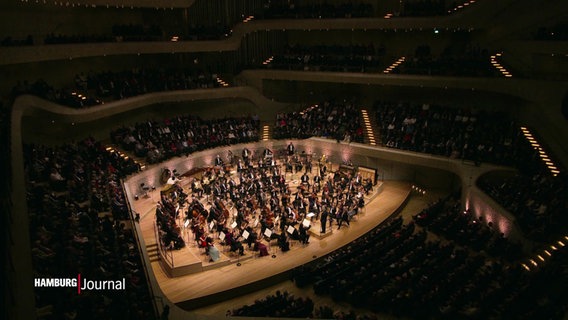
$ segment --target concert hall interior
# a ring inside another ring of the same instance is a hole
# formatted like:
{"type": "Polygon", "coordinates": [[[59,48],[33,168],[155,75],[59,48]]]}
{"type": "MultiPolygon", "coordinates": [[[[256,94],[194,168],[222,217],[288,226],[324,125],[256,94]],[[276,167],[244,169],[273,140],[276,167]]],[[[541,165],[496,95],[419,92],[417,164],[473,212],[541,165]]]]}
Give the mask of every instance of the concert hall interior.
{"type": "Polygon", "coordinates": [[[92,0],[10,0],[0,2],[0,136],[3,145],[1,202],[3,243],[1,318],[8,319],[218,319],[223,317],[353,319],[568,319],[568,140],[568,3],[564,0],[92,0]]]}

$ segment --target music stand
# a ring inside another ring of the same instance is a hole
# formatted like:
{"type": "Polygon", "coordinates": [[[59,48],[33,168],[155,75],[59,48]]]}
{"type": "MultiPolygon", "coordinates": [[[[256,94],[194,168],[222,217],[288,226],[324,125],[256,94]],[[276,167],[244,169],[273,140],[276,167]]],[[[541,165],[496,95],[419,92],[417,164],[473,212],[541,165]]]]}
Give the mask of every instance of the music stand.
{"type": "Polygon", "coordinates": [[[190,222],[190,220],[188,219],[186,219],[183,225],[184,226],[183,229],[184,232],[187,236],[187,242],[189,245],[190,241],[190,234],[188,226],[189,226],[190,222]]]}
{"type": "MultiPolygon", "coordinates": [[[[243,239],[246,241],[250,235],[250,233],[246,230],[244,230],[242,234],[243,239]]],[[[236,265],[239,266],[241,266],[240,259],[240,253],[238,256],[238,260],[236,265]]]]}
{"type": "Polygon", "coordinates": [[[270,250],[272,253],[272,258],[276,258],[276,254],[272,251],[271,239],[272,232],[269,228],[265,229],[264,235],[268,238],[268,242],[270,250]]]}
{"type": "MultiPolygon", "coordinates": [[[[224,232],[219,232],[219,236],[218,237],[222,243],[225,239],[225,237],[226,237],[224,232]]],[[[226,242],[225,245],[224,244],[223,249],[226,247],[226,242]]],[[[225,250],[224,252],[226,252],[225,250]]]]}

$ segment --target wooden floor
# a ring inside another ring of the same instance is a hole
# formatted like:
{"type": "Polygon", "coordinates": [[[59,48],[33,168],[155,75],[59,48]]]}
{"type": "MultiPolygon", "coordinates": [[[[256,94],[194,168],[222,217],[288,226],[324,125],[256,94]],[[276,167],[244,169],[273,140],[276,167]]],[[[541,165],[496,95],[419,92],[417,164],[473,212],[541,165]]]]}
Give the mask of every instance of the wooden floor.
{"type": "MultiPolygon", "coordinates": [[[[236,294],[243,294],[237,289],[254,284],[253,288],[272,284],[262,283],[264,279],[273,278],[279,281],[277,275],[283,274],[297,266],[304,264],[327,254],[359,237],[375,227],[399,209],[409,196],[411,187],[408,183],[391,181],[387,181],[382,184],[381,190],[366,206],[349,227],[343,226],[339,231],[334,222],[332,234],[320,240],[312,236],[308,245],[303,245],[293,242],[290,251],[283,253],[275,245],[269,252],[275,254],[275,259],[270,256],[258,257],[254,252],[246,250],[246,260],[240,260],[241,265],[237,266],[237,259],[223,252],[222,264],[208,269],[207,257],[201,254],[191,241],[186,248],[176,252],[175,261],[179,263],[190,263],[196,260],[204,266],[200,272],[173,278],[169,277],[164,271],[159,262],[152,262],[152,269],[162,291],[169,300],[187,309],[194,309],[223,299],[227,299],[236,294]]],[[[154,191],[134,203],[134,210],[141,214],[140,225],[146,246],[156,243],[154,232],[155,206],[160,194],[154,191]]]]}

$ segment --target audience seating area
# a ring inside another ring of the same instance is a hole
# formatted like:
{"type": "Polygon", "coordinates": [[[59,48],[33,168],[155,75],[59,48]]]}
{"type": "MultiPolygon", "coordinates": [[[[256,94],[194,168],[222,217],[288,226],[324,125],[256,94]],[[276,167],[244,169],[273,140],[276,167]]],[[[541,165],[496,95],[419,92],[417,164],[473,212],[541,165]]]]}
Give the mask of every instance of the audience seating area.
{"type": "Polygon", "coordinates": [[[393,73],[426,75],[447,76],[489,77],[496,77],[501,73],[491,65],[490,53],[486,50],[470,44],[463,48],[446,48],[440,55],[435,55],[431,53],[431,49],[429,45],[422,45],[417,47],[412,57],[406,57],[405,61],[397,68],[392,71],[393,73]]]}
{"type": "Polygon", "coordinates": [[[517,261],[522,258],[522,249],[520,244],[511,242],[494,226],[493,222],[485,222],[482,217],[476,217],[469,211],[464,211],[461,209],[460,202],[453,198],[448,198],[443,201],[441,200],[433,204],[428,208],[413,216],[413,220],[420,226],[461,246],[467,247],[478,252],[482,251],[492,256],[503,258],[509,261],[517,261]]]}
{"type": "Polygon", "coordinates": [[[330,306],[315,306],[313,301],[309,298],[296,297],[286,291],[282,292],[278,290],[272,295],[266,296],[265,298],[257,300],[251,305],[246,305],[239,308],[227,311],[227,315],[238,317],[267,317],[290,318],[330,319],[345,320],[364,320],[379,319],[371,314],[357,314],[352,310],[348,312],[338,311],[334,311],[330,306]]]}
{"type": "Polygon", "coordinates": [[[160,121],[149,121],[142,123],[138,123],[132,126],[120,128],[111,132],[111,138],[114,143],[121,146],[124,150],[133,152],[138,157],[144,157],[148,163],[160,162],[176,156],[187,155],[193,152],[225,145],[248,142],[259,141],[260,124],[257,117],[230,118],[211,120],[203,120],[197,117],[186,115],[160,121]]]}
{"type": "Polygon", "coordinates": [[[315,304],[308,298],[297,298],[285,291],[283,292],[277,291],[274,295],[270,295],[263,299],[255,301],[253,305],[247,305],[240,308],[232,310],[231,315],[234,316],[259,317],[299,318],[308,318],[312,313],[315,304]]]}
{"type": "Polygon", "coordinates": [[[314,136],[328,138],[350,142],[350,141],[362,143],[364,137],[359,108],[355,106],[355,101],[344,101],[340,102],[327,101],[312,106],[301,112],[285,113],[281,113],[277,115],[273,133],[273,139],[284,139],[297,138],[302,139],[314,136]]]}
{"type": "Polygon", "coordinates": [[[258,18],[271,19],[320,19],[343,18],[357,18],[374,16],[374,10],[371,4],[365,3],[359,3],[355,4],[351,2],[347,2],[339,4],[331,4],[326,2],[315,4],[297,4],[293,1],[283,0],[273,0],[266,3],[263,11],[257,15],[258,18]]]}
{"type": "Polygon", "coordinates": [[[380,128],[382,143],[387,147],[464,159],[480,162],[488,162],[512,166],[527,159],[527,150],[520,142],[523,138],[518,127],[505,113],[484,111],[464,108],[453,108],[446,106],[400,102],[377,101],[374,106],[377,116],[377,123],[380,128]]]}
{"type": "Polygon", "coordinates": [[[381,72],[383,68],[381,61],[386,49],[382,46],[376,49],[372,44],[367,45],[353,45],[347,46],[335,45],[331,46],[325,45],[313,46],[291,45],[286,47],[283,54],[279,55],[275,55],[272,59],[263,63],[264,68],[293,70],[314,71],[362,72],[381,72]]]}
{"type": "Polygon", "coordinates": [[[100,318],[149,319],[155,316],[144,270],[134,232],[123,221],[130,218],[120,179],[127,175],[135,172],[139,169],[132,161],[121,158],[118,154],[107,151],[91,138],[78,143],[55,147],[25,145],[25,160],[28,183],[28,202],[34,276],[48,278],[75,277],[79,271],[85,279],[126,279],[127,292],[109,291],[105,293],[85,291],[80,295],[75,294],[76,288],[67,288],[68,293],[54,294],[52,288],[39,288],[35,290],[36,306],[43,319],[83,319],[100,318]]]}
{"type": "MultiPolygon", "coordinates": [[[[476,251],[489,252],[493,251],[491,242],[478,244],[480,232],[465,232],[454,240],[426,240],[431,238],[424,229],[420,230],[413,222],[405,224],[400,216],[392,219],[362,237],[313,264],[300,267],[295,273],[296,284],[301,287],[312,284],[317,295],[328,295],[336,301],[349,303],[353,306],[366,308],[376,312],[387,313],[397,317],[448,319],[489,319],[506,318],[524,319],[539,318],[562,319],[566,310],[566,301],[557,296],[566,292],[566,287],[556,284],[558,277],[554,270],[566,262],[566,252],[555,252],[554,258],[540,268],[529,272],[522,268],[520,263],[510,263],[503,259],[490,257],[476,251]],[[468,245],[463,249],[457,241],[468,245]]],[[[450,208],[461,205],[457,199],[448,198],[437,203],[416,217],[420,224],[426,223],[426,215],[445,207],[450,208]]],[[[454,234],[450,231],[440,229],[443,233],[454,234]]],[[[446,218],[450,222],[461,218],[446,218]]]]}
{"type": "Polygon", "coordinates": [[[81,108],[103,104],[106,101],[118,100],[149,93],[179,90],[214,88],[221,86],[217,80],[217,74],[195,69],[156,69],[135,68],[119,72],[89,73],[80,73],[75,76],[74,83],[67,88],[55,89],[42,78],[32,83],[27,81],[19,82],[12,88],[12,98],[25,94],[32,94],[57,103],[75,108],[81,108]]]}
{"type": "MultiPolygon", "coordinates": [[[[229,26],[211,26],[197,25],[191,26],[187,32],[171,31],[164,31],[161,27],[154,25],[149,26],[145,25],[136,25],[130,24],[128,25],[116,25],[112,27],[112,31],[106,34],[79,34],[75,35],[53,34],[46,35],[44,39],[44,44],[63,44],[86,43],[121,42],[146,42],[169,41],[185,41],[208,40],[220,40],[228,37],[233,33],[229,26]]],[[[8,36],[1,44],[6,46],[33,45],[32,38],[20,41],[11,40],[8,36]]]]}
{"type": "Polygon", "coordinates": [[[566,215],[568,187],[566,176],[562,175],[555,177],[546,172],[542,173],[530,174],[519,173],[503,180],[480,179],[477,185],[517,218],[517,222],[525,236],[533,240],[542,241],[548,241],[553,239],[563,231],[568,219],[566,215]]]}

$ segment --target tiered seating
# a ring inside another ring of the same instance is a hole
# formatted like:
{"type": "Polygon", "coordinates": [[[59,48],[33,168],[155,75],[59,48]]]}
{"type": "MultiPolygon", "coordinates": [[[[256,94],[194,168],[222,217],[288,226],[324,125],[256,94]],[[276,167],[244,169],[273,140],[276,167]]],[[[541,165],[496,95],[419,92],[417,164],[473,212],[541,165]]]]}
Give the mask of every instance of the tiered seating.
{"type": "Polygon", "coordinates": [[[273,135],[273,139],[281,139],[298,138],[302,139],[312,137],[323,137],[346,141],[363,142],[364,135],[358,108],[351,101],[335,102],[325,101],[325,102],[312,106],[301,112],[285,113],[278,114],[274,128],[273,135]]]}
{"type": "Polygon", "coordinates": [[[542,160],[542,146],[534,147],[525,139],[520,139],[518,149],[518,160],[513,163],[520,170],[516,174],[507,176],[483,176],[477,181],[477,185],[500,204],[504,208],[514,215],[525,236],[533,240],[541,241],[553,239],[563,232],[563,227],[568,220],[564,213],[567,204],[565,195],[568,191],[568,183],[564,171],[550,169],[550,160],[542,160]]]}
{"type": "Polygon", "coordinates": [[[125,278],[127,294],[121,291],[105,291],[102,296],[100,292],[86,291],[77,296],[76,288],[60,289],[69,291],[65,294],[53,294],[53,288],[39,288],[35,290],[36,306],[48,314],[44,319],[99,318],[152,318],[154,313],[142,263],[133,232],[120,221],[128,218],[126,202],[119,179],[138,170],[134,163],[106,150],[90,138],[79,143],[57,147],[25,146],[26,169],[28,173],[28,200],[34,276],[42,278],[74,277],[80,272],[85,278],[94,279],[118,280],[125,278]]]}
{"type": "MultiPolygon", "coordinates": [[[[299,287],[313,282],[315,294],[329,294],[335,300],[348,302],[354,306],[362,307],[378,312],[391,314],[397,317],[449,319],[464,318],[499,318],[506,317],[527,319],[545,317],[561,319],[565,311],[565,307],[557,305],[557,295],[566,291],[564,286],[554,284],[559,280],[549,272],[567,261],[564,251],[556,253],[557,261],[549,260],[549,264],[527,273],[518,263],[511,265],[499,259],[488,258],[473,251],[456,247],[454,242],[426,241],[426,231],[414,232],[414,224],[402,225],[402,218],[396,218],[333,253],[314,265],[303,266],[296,271],[295,280],[299,287]],[[528,302],[541,300],[542,304],[528,302]],[[554,290],[545,290],[550,285],[554,290]],[[538,295],[545,295],[543,300],[538,295]]],[[[440,201],[416,217],[421,224],[427,221],[436,221],[435,213],[446,207],[440,201]]],[[[451,225],[453,218],[446,218],[451,225]]]]}
{"type": "Polygon", "coordinates": [[[6,47],[17,46],[26,46],[33,45],[34,43],[33,36],[29,35],[24,39],[14,39],[13,37],[9,36],[5,37],[0,43],[0,46],[6,47]]]}
{"type": "Polygon", "coordinates": [[[371,4],[363,3],[354,4],[350,2],[339,4],[331,4],[327,3],[317,4],[307,4],[303,5],[294,3],[286,0],[277,0],[275,1],[270,1],[261,13],[257,15],[258,18],[271,19],[289,19],[293,18],[300,19],[319,19],[342,18],[351,18],[370,17],[374,15],[374,10],[371,4]]]}
{"type": "Polygon", "coordinates": [[[461,109],[427,104],[415,104],[403,102],[394,102],[376,101],[375,106],[377,113],[378,124],[381,128],[382,144],[388,147],[465,159],[509,165],[520,163],[525,160],[526,154],[519,142],[522,138],[514,122],[503,113],[495,112],[478,111],[465,108],[461,109]]]}
{"type": "Polygon", "coordinates": [[[191,116],[180,116],[162,121],[150,121],[143,123],[138,123],[133,126],[120,128],[111,132],[112,141],[128,151],[133,151],[137,157],[145,157],[149,163],[159,162],[177,156],[214,147],[238,143],[258,141],[260,126],[258,119],[252,117],[238,118],[229,118],[214,120],[204,120],[191,116]]]}
{"type": "Polygon", "coordinates": [[[358,314],[351,310],[349,312],[337,311],[328,306],[315,306],[310,298],[296,298],[285,290],[283,293],[278,290],[274,295],[270,295],[262,299],[257,300],[251,305],[246,305],[236,309],[230,310],[230,316],[247,317],[268,317],[291,318],[329,319],[348,320],[364,320],[379,319],[375,315],[369,314],[358,314]]]}
{"type": "Polygon", "coordinates": [[[522,253],[520,245],[512,243],[505,238],[504,234],[498,231],[495,227],[492,222],[485,223],[482,217],[474,217],[470,211],[461,211],[461,202],[453,197],[439,201],[430,207],[413,216],[414,221],[419,225],[460,245],[472,248],[477,251],[483,251],[494,256],[502,257],[511,260],[519,259],[522,253]]]}
{"type": "Polygon", "coordinates": [[[421,45],[416,48],[414,56],[406,58],[403,64],[392,72],[394,73],[407,74],[432,75],[455,76],[486,77],[494,77],[500,74],[491,64],[490,55],[487,50],[478,48],[477,46],[469,45],[465,48],[461,49],[455,48],[447,48],[438,56],[432,54],[429,45],[421,45]]]}
{"type": "Polygon", "coordinates": [[[187,90],[199,88],[212,88],[219,87],[217,80],[217,75],[205,72],[200,70],[183,68],[177,69],[156,69],[134,68],[136,69],[127,70],[120,72],[109,72],[97,74],[78,74],[75,78],[76,89],[86,90],[90,92],[95,92],[98,97],[103,98],[121,99],[148,93],[179,90],[187,90]]]}
{"type": "Polygon", "coordinates": [[[559,234],[568,220],[565,213],[567,204],[566,199],[566,195],[568,191],[568,184],[564,176],[555,177],[545,172],[531,175],[520,173],[505,179],[496,181],[487,179],[482,179],[477,182],[482,189],[516,217],[520,227],[528,238],[541,241],[550,239],[559,234]]]}
{"type": "Polygon", "coordinates": [[[291,318],[306,318],[310,316],[314,307],[314,304],[310,298],[297,298],[285,291],[283,292],[277,291],[274,295],[270,295],[261,300],[257,300],[251,305],[246,305],[240,308],[232,310],[231,314],[232,316],[255,317],[268,317],[291,318]]]}
{"type": "Polygon", "coordinates": [[[217,75],[195,69],[151,69],[136,68],[120,72],[107,72],[98,74],[92,73],[86,74],[82,73],[75,75],[73,88],[67,88],[55,89],[44,80],[40,79],[31,84],[27,81],[19,82],[11,91],[14,98],[20,95],[27,94],[35,95],[60,104],[76,108],[81,108],[98,105],[110,100],[117,100],[150,93],[156,92],[210,88],[216,88],[220,86],[217,75]]]}
{"type": "MultiPolygon", "coordinates": [[[[43,40],[44,44],[63,44],[86,43],[119,42],[135,42],[170,41],[219,40],[229,37],[232,33],[231,27],[223,26],[192,26],[187,33],[173,30],[165,31],[161,27],[154,25],[149,26],[143,25],[132,25],[134,24],[122,25],[118,24],[113,26],[111,32],[104,34],[77,34],[73,35],[57,34],[49,34],[45,36],[43,40]]],[[[10,37],[5,38],[0,45],[4,46],[11,46],[34,45],[30,35],[26,40],[14,40],[10,37]]]]}
{"type": "Polygon", "coordinates": [[[333,45],[305,46],[297,45],[287,46],[282,55],[276,55],[269,61],[262,65],[267,68],[295,70],[356,72],[377,72],[381,70],[380,61],[385,51],[384,47],[376,49],[371,45],[353,45],[347,46],[333,45]]]}

